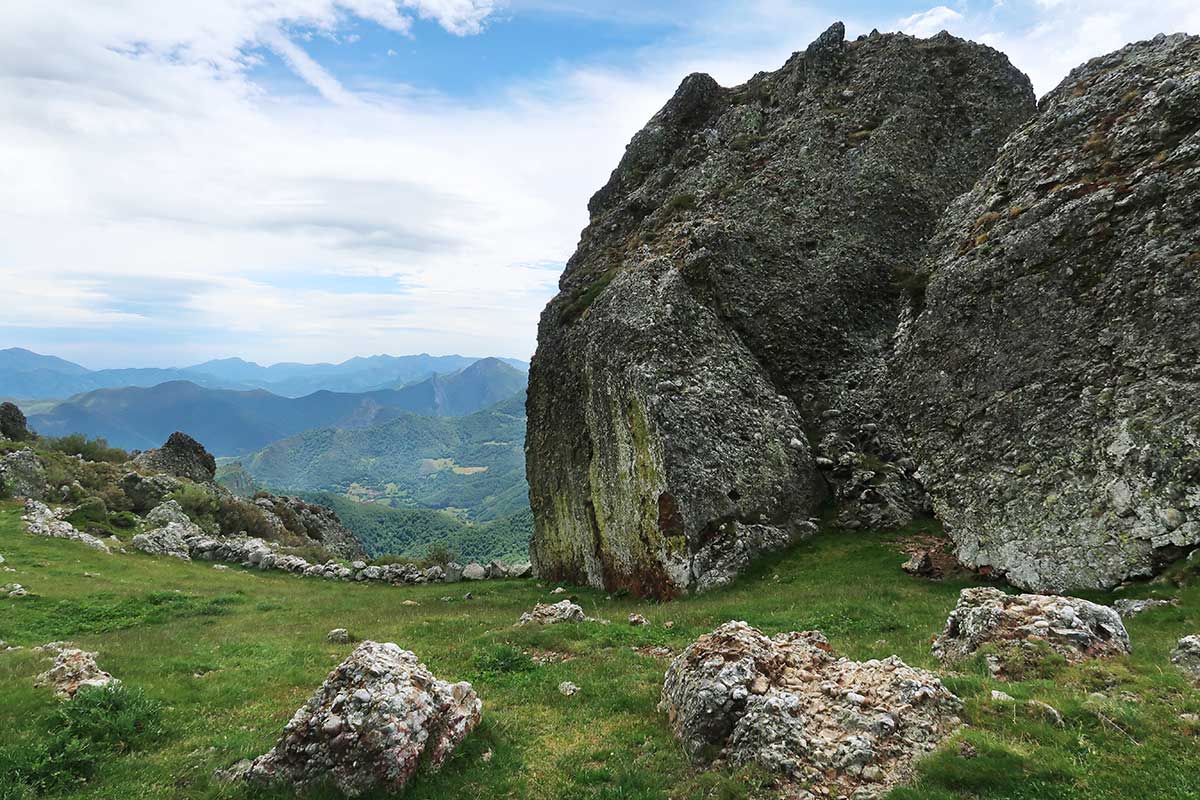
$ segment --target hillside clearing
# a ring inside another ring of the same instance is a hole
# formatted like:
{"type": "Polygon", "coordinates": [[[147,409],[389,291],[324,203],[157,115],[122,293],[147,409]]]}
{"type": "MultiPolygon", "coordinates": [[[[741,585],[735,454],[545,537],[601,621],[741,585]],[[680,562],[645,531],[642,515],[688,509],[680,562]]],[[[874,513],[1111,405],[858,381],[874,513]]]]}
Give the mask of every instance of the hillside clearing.
{"type": "MultiPolygon", "coordinates": [[[[100,653],[101,667],[165,705],[163,739],[143,752],[106,760],[92,781],[54,797],[250,798],[264,795],[215,783],[212,771],[268,750],[285,721],[354,645],[329,645],[324,634],[342,626],[359,638],[392,641],[416,652],[440,678],[472,681],[485,702],[484,723],[440,774],[421,776],[405,796],[412,798],[487,796],[514,798],[726,798],[774,796],[767,777],[749,772],[703,774],[690,768],[655,708],[666,662],[634,651],[655,644],[678,649],[728,619],[743,619],[767,632],[820,628],[843,655],[859,659],[898,654],[910,664],[937,668],[928,648],[965,583],[926,583],[901,573],[897,539],[906,534],[823,534],[772,563],[762,564],[730,590],[659,606],[581,589],[574,592],[589,615],[611,619],[614,624],[515,628],[516,618],[553,589],[526,580],[398,588],[334,583],[128,554],[108,556],[68,542],[35,538],[21,532],[17,505],[0,503],[0,548],[10,580],[30,588],[31,597],[0,600],[0,638],[27,649],[0,655],[0,728],[7,732],[1,749],[20,745],[55,706],[48,690],[33,688],[33,678],[48,662],[28,647],[63,638],[100,653]],[[583,687],[578,695],[564,698],[556,688],[566,679],[583,687]],[[648,627],[629,627],[624,620],[634,610],[651,620],[648,627]]],[[[1166,656],[1179,636],[1200,630],[1200,586],[1138,586],[1128,596],[1178,596],[1180,607],[1154,609],[1126,622],[1135,647],[1132,657],[1063,670],[1054,677],[1000,685],[979,672],[948,676],[946,684],[964,699],[971,727],[923,762],[917,785],[896,791],[895,798],[1196,798],[1195,769],[1200,760],[1198,726],[1180,719],[1180,713],[1200,713],[1200,696],[1171,667],[1166,656]],[[1066,719],[1061,729],[1018,704],[992,701],[991,689],[1052,704],[1066,719]]]]}

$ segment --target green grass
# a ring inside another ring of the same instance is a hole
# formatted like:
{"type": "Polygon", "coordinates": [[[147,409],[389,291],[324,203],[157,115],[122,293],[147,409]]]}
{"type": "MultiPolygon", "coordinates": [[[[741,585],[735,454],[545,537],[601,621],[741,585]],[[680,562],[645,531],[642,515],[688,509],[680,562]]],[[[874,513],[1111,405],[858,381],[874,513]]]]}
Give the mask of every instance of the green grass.
{"type": "MultiPolygon", "coordinates": [[[[47,796],[79,798],[258,798],[270,795],[215,783],[212,771],[268,750],[284,724],[353,645],[330,645],[324,634],[344,626],[357,638],[393,641],[415,652],[443,679],[473,681],[485,703],[483,723],[439,774],[420,776],[406,798],[739,798],[775,796],[770,779],[751,770],[706,773],[691,769],[656,708],[665,662],[640,655],[631,648],[662,644],[678,649],[728,619],[743,619],[770,633],[819,626],[843,655],[859,659],[897,654],[913,665],[937,667],[928,649],[964,583],[927,583],[904,575],[892,534],[824,534],[757,568],[729,590],[660,606],[586,589],[572,590],[589,615],[610,618],[614,624],[517,628],[512,623],[537,600],[555,599],[532,581],[401,587],[332,583],[126,554],[108,556],[71,542],[33,538],[20,531],[16,506],[0,503],[0,550],[16,573],[3,575],[35,593],[26,599],[0,601],[0,638],[26,647],[65,637],[100,653],[100,666],[162,704],[161,733],[133,755],[111,754],[98,761],[84,784],[71,784],[47,796]],[[567,661],[535,666],[527,657],[551,651],[567,661]],[[623,622],[635,610],[653,623],[636,629],[623,622]],[[583,690],[569,699],[556,690],[565,679],[583,690]]],[[[1129,658],[1057,670],[1053,676],[1000,685],[971,665],[946,681],[964,700],[969,728],[922,762],[912,784],[895,792],[896,800],[1197,798],[1200,737],[1178,715],[1200,712],[1200,696],[1169,666],[1168,653],[1178,636],[1200,630],[1200,587],[1154,587],[1156,594],[1180,596],[1181,607],[1156,609],[1128,622],[1136,652],[1129,658]],[[1041,699],[1061,711],[1066,725],[1059,727],[1024,704],[993,703],[992,688],[1001,688],[1019,700],[1041,699]]],[[[27,650],[0,655],[0,727],[7,747],[34,744],[58,704],[32,681],[49,661],[27,650]]]]}

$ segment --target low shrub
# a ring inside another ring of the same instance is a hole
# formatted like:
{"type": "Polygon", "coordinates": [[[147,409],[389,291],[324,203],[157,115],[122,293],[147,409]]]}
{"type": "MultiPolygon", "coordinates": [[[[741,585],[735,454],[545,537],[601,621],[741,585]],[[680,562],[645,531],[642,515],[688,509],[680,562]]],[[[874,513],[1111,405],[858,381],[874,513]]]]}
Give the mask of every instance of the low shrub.
{"type": "Polygon", "coordinates": [[[451,562],[459,562],[459,555],[453,549],[441,544],[432,544],[428,549],[426,557],[426,561],[430,564],[444,567],[451,562]]]}
{"type": "Polygon", "coordinates": [[[89,461],[115,463],[123,463],[130,460],[130,454],[122,449],[109,446],[104,438],[89,439],[82,434],[72,434],[67,436],[41,439],[41,443],[46,448],[72,456],[79,456],[89,461]]]}
{"type": "Polygon", "coordinates": [[[476,653],[473,659],[473,664],[478,672],[485,673],[499,674],[529,671],[535,669],[535,665],[531,658],[519,649],[510,645],[500,644],[476,653]]]}
{"type": "Polygon", "coordinates": [[[220,527],[217,520],[221,507],[219,500],[212,492],[198,485],[190,483],[185,483],[167,498],[176,501],[192,521],[209,533],[216,533],[220,527]]]}
{"type": "Polygon", "coordinates": [[[243,532],[251,536],[261,538],[271,538],[275,532],[262,509],[254,504],[235,497],[222,497],[219,501],[217,520],[221,533],[225,535],[235,535],[243,532]]]}
{"type": "Polygon", "coordinates": [[[109,512],[104,500],[99,497],[87,497],[81,503],[65,520],[80,530],[87,530],[91,528],[107,528],[109,517],[109,512]]]}

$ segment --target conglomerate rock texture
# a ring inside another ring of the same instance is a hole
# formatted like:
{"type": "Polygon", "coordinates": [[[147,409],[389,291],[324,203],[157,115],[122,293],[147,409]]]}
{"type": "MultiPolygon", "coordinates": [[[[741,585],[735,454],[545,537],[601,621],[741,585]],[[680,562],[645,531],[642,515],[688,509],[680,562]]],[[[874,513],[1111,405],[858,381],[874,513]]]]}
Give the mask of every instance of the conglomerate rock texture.
{"type": "Polygon", "coordinates": [[[989,567],[1020,587],[1045,591],[1111,587],[1129,576],[1145,574],[1200,543],[1200,236],[1200,36],[1173,35],[1131,45],[1079,67],[1041,101],[1039,114],[1008,141],[983,179],[948,210],[931,251],[915,277],[893,364],[893,409],[906,418],[921,479],[967,566],[989,567]]]}
{"type": "Polygon", "coordinates": [[[999,52],[943,34],[927,39],[875,33],[847,43],[840,22],[778,70],[728,90],[703,74],[686,77],[673,99],[634,138],[610,180],[590,201],[591,220],[542,319],[530,377],[527,463],[535,529],[530,551],[539,575],[663,597],[725,584],[760,553],[783,547],[816,529],[808,520],[829,495],[838,502],[845,525],[902,523],[926,503],[903,440],[881,423],[880,381],[901,306],[901,285],[921,258],[944,207],[984,173],[1005,137],[1035,110],[1031,84],[999,52]]]}

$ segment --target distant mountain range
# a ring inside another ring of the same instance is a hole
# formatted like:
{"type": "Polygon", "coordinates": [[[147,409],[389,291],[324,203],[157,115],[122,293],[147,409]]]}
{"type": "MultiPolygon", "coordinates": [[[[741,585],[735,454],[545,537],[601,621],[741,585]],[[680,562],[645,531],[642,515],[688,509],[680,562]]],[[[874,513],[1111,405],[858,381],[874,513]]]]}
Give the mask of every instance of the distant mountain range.
{"type": "MultiPolygon", "coordinates": [[[[101,389],[156,386],[166,382],[187,381],[203,388],[238,390],[264,389],[276,395],[297,398],[319,391],[360,392],[396,388],[437,375],[446,375],[463,370],[480,359],[455,355],[445,356],[418,355],[357,357],[338,364],[283,363],[265,366],[235,358],[219,359],[183,368],[136,368],[92,370],[57,357],[38,354],[21,348],[0,349],[0,398],[31,400],[61,399],[101,389]]],[[[528,371],[528,364],[516,359],[498,359],[521,372],[528,371]]]]}
{"type": "Polygon", "coordinates": [[[403,414],[384,424],[367,428],[310,430],[273,443],[239,461],[251,480],[236,476],[242,485],[257,483],[282,492],[321,491],[402,508],[426,508],[454,510],[475,523],[493,520],[529,509],[524,470],[525,399],[524,392],[481,412],[459,417],[438,417],[403,414]]]}
{"type": "MultiPolygon", "coordinates": [[[[364,428],[411,415],[442,416],[472,414],[524,390],[527,373],[499,359],[489,358],[471,362],[449,375],[436,374],[403,387],[353,393],[322,390],[298,398],[284,397],[263,389],[233,390],[207,387],[190,380],[175,380],[148,387],[107,388],[81,394],[61,403],[29,408],[29,425],[44,435],[58,436],[73,433],[106,438],[111,445],[133,450],[159,446],[172,432],[181,429],[200,441],[217,456],[230,456],[255,451],[275,441],[307,430],[329,428],[364,428]]],[[[227,375],[251,375],[255,364],[218,362],[227,375]]],[[[423,355],[406,359],[432,359],[423,355]]]]}

